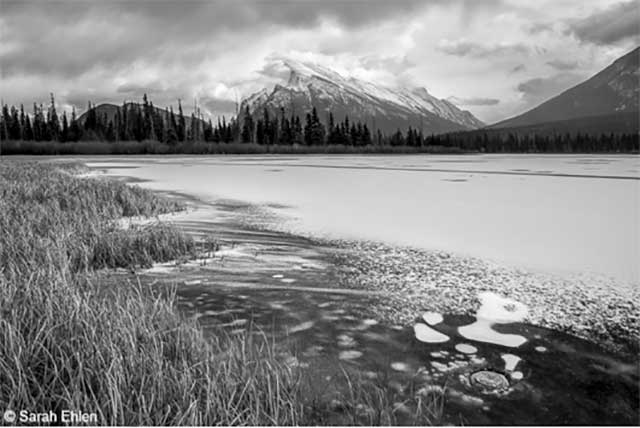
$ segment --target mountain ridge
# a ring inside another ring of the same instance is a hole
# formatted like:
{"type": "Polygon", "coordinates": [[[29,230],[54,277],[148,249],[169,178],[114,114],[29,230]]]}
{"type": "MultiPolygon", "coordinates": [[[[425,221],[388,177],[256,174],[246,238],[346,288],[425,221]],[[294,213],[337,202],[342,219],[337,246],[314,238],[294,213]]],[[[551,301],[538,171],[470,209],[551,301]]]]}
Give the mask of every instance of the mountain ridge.
{"type": "Polygon", "coordinates": [[[315,107],[322,118],[331,111],[337,121],[347,116],[352,120],[365,122],[373,129],[379,129],[386,133],[395,132],[398,128],[406,129],[410,126],[416,129],[421,129],[426,134],[475,129],[485,125],[469,112],[461,110],[447,100],[441,100],[433,96],[424,88],[402,89],[393,89],[355,78],[347,78],[332,70],[316,64],[299,62],[289,59],[283,59],[280,64],[290,71],[287,83],[277,83],[272,90],[264,88],[244,99],[241,104],[240,115],[244,115],[247,106],[252,114],[260,114],[265,107],[271,114],[279,114],[280,109],[284,108],[287,114],[304,115],[315,107]]]}
{"type": "Polygon", "coordinates": [[[524,113],[489,126],[489,129],[526,127],[538,124],[579,119],[590,117],[612,115],[618,113],[626,113],[639,111],[640,89],[638,82],[640,78],[640,46],[636,48],[616,60],[608,66],[588,79],[566,90],[524,113]]]}

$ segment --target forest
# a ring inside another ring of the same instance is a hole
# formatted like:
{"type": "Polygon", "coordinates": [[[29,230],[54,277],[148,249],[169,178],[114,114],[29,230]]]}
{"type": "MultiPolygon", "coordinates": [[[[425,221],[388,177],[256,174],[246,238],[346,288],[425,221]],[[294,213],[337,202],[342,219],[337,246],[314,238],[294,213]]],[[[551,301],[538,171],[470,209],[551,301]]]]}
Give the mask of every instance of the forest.
{"type": "MultiPolygon", "coordinates": [[[[147,142],[138,152],[147,154],[150,142],[157,144],[153,152],[163,153],[206,153],[245,152],[241,145],[258,146],[261,152],[389,152],[474,152],[497,153],[556,153],[637,152],[639,148],[639,133],[553,133],[519,132],[515,130],[481,130],[432,135],[411,127],[388,134],[369,129],[366,123],[350,121],[348,116],[337,121],[329,111],[323,121],[315,108],[301,118],[297,115],[286,115],[284,108],[275,116],[267,110],[252,113],[247,106],[241,115],[228,121],[224,117],[213,123],[211,119],[205,120],[198,107],[189,115],[185,115],[180,100],[176,113],[172,107],[157,109],[145,94],[141,103],[125,102],[120,106],[106,105],[94,106],[89,101],[85,115],[78,117],[74,108],[70,115],[57,113],[54,95],[52,93],[49,107],[34,103],[32,113],[26,113],[23,105],[13,106],[3,105],[0,117],[0,140],[5,154],[48,154],[65,153],[63,144],[76,142],[127,143],[126,153],[136,153],[136,142],[147,142]],[[227,144],[229,150],[220,150],[219,144],[227,144]],[[18,142],[35,142],[32,144],[15,144],[18,142]],[[46,151],[48,142],[55,144],[46,151]]],[[[83,144],[71,152],[84,151],[93,153],[89,144],[83,144]]]]}

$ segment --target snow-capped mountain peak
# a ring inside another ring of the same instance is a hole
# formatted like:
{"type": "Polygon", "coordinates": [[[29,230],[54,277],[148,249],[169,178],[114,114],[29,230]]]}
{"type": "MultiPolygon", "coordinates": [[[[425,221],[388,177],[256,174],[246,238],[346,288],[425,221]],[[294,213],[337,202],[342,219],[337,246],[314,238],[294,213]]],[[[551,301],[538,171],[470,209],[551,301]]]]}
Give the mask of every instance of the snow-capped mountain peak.
{"type": "Polygon", "coordinates": [[[368,123],[374,128],[380,129],[384,132],[393,132],[397,129],[405,129],[411,126],[427,133],[436,133],[478,128],[485,125],[468,112],[460,110],[452,104],[431,95],[425,88],[399,89],[387,87],[352,77],[346,77],[335,71],[317,64],[297,61],[292,59],[282,59],[279,65],[289,71],[289,77],[286,83],[278,84],[270,91],[264,89],[243,100],[241,113],[248,105],[250,112],[257,112],[267,109],[276,112],[283,108],[291,113],[304,115],[314,107],[321,113],[332,112],[338,121],[345,116],[368,123]]]}

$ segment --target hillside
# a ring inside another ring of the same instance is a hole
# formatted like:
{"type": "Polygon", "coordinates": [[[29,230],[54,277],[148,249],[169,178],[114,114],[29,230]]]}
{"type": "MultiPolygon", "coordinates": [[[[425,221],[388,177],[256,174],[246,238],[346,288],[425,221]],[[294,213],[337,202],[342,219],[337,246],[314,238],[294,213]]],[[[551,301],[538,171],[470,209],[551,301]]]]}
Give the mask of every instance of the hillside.
{"type": "Polygon", "coordinates": [[[573,120],[587,124],[592,117],[607,116],[606,120],[596,121],[606,126],[601,129],[590,127],[592,132],[624,132],[624,127],[626,114],[633,113],[638,114],[640,99],[640,46],[620,58],[603,70],[584,82],[543,103],[537,107],[519,116],[496,123],[488,128],[510,128],[529,127],[536,124],[541,130],[550,127],[558,128],[558,122],[569,124],[573,120]],[[624,125],[619,129],[613,126],[618,123],[624,125]],[[621,119],[616,119],[615,115],[621,115],[621,119]]]}

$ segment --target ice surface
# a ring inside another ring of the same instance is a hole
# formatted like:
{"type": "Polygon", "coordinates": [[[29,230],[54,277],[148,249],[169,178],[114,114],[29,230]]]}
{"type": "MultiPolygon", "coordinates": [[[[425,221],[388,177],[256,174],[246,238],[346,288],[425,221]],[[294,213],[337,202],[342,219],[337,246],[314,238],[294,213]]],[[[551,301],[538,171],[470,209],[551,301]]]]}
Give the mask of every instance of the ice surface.
{"type": "Polygon", "coordinates": [[[449,337],[422,323],[417,323],[414,327],[414,331],[416,339],[422,342],[429,343],[441,343],[449,341],[449,337]]]}
{"type": "Polygon", "coordinates": [[[493,324],[509,323],[523,321],[528,312],[526,305],[509,298],[505,298],[491,292],[484,292],[479,295],[481,305],[476,314],[476,321],[470,325],[459,327],[458,331],[460,335],[470,340],[495,344],[510,347],[518,347],[527,342],[527,338],[521,335],[500,333],[492,329],[493,324]]]}
{"type": "Polygon", "coordinates": [[[515,355],[511,354],[505,354],[501,355],[501,357],[505,362],[505,370],[508,371],[513,371],[516,367],[521,359],[521,358],[515,355]]]}
{"type": "Polygon", "coordinates": [[[463,343],[459,343],[461,344],[456,344],[455,349],[460,352],[464,354],[474,354],[477,352],[477,348],[471,345],[463,343]]]}
{"type": "Polygon", "coordinates": [[[559,274],[591,273],[610,275],[619,280],[638,284],[640,277],[637,235],[628,231],[637,229],[638,168],[638,156],[610,155],[500,155],[444,156],[386,156],[282,157],[184,156],[155,159],[139,157],[97,158],[90,166],[110,169],[106,173],[119,176],[125,174],[146,181],[139,184],[147,188],[187,193],[199,196],[209,202],[224,198],[240,200],[258,204],[275,202],[292,207],[289,213],[298,220],[284,224],[286,230],[319,236],[372,240],[422,248],[460,253],[509,265],[559,274]],[[457,177],[461,174],[475,174],[462,185],[441,180],[457,177]],[[282,169],[278,174],[266,172],[265,167],[282,169]],[[415,183],[420,183],[424,192],[416,193],[415,183]],[[137,168],[119,169],[123,165],[137,168]]]}

